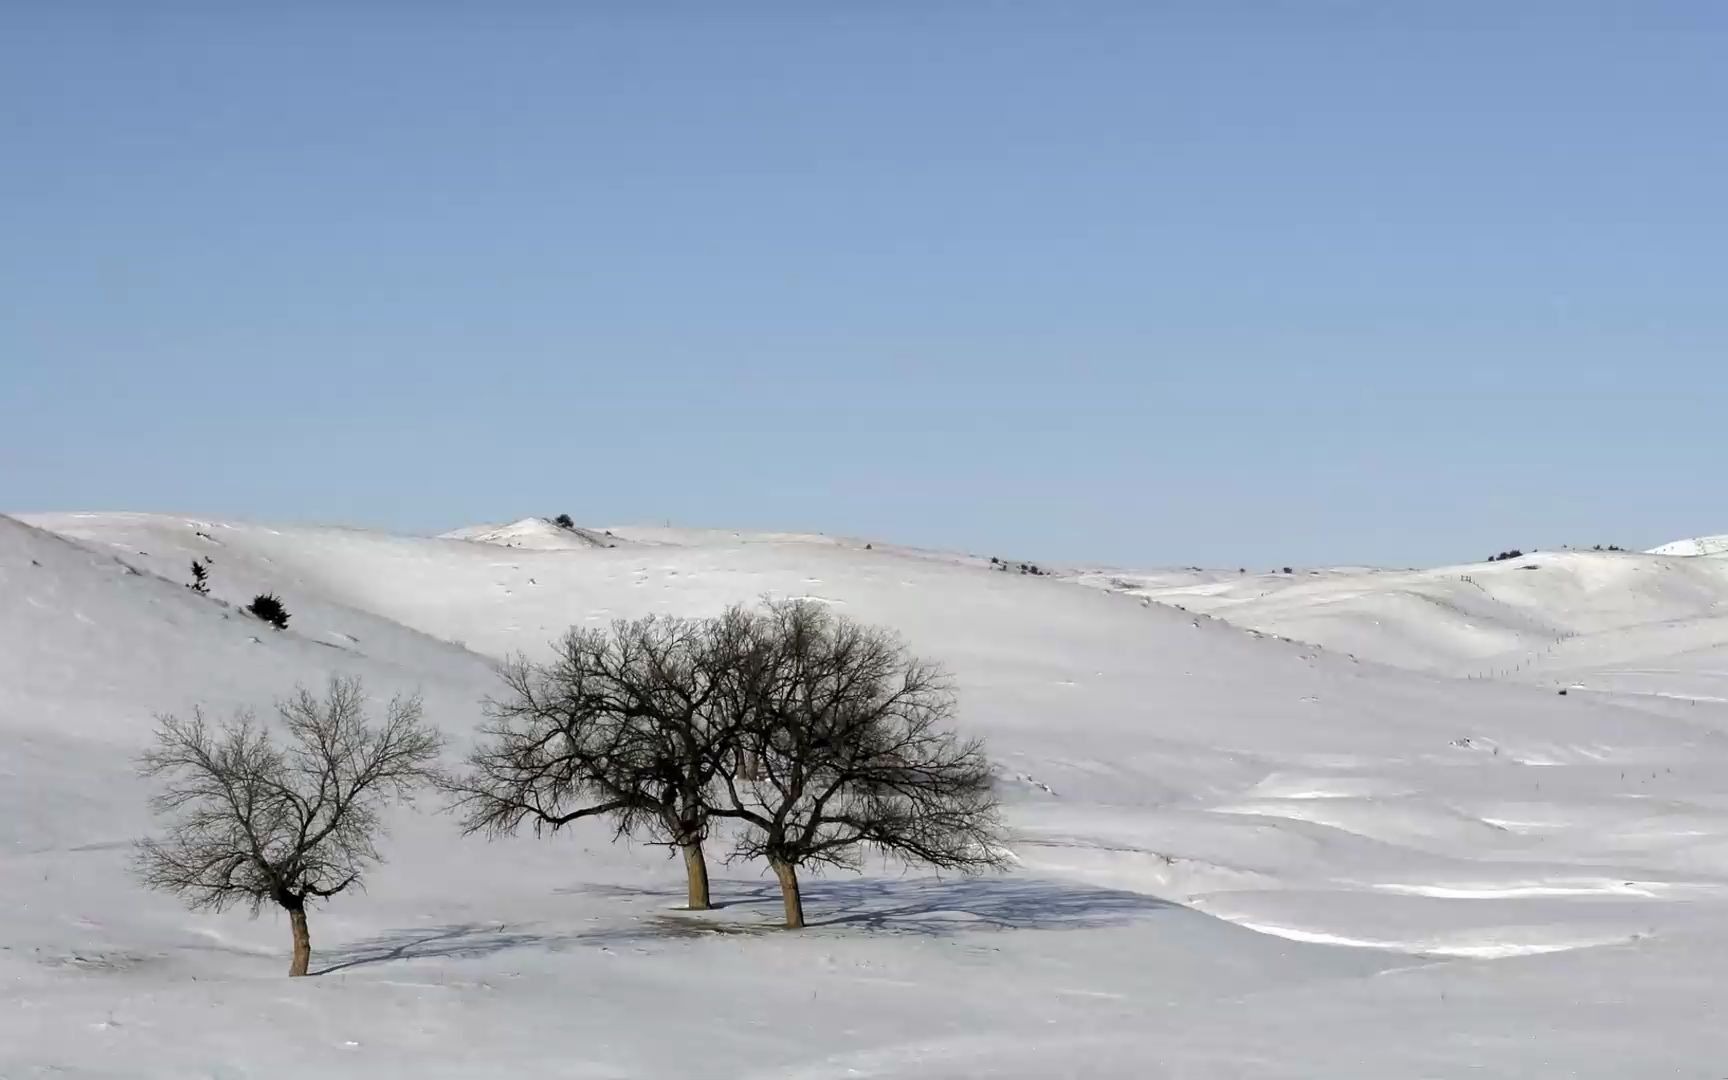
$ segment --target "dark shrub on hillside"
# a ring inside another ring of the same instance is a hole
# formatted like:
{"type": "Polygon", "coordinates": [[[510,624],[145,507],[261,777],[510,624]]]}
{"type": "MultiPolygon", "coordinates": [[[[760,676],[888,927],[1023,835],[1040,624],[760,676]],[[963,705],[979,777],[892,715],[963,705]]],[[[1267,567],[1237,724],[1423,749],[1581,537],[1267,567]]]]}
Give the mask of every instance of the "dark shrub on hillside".
{"type": "Polygon", "coordinates": [[[567,530],[575,528],[575,523],[569,514],[565,513],[561,513],[553,519],[553,523],[559,527],[567,530]]]}
{"type": "Polygon", "coordinates": [[[290,617],[279,598],[272,594],[266,593],[256,595],[245,610],[279,630],[285,629],[290,617]]]}

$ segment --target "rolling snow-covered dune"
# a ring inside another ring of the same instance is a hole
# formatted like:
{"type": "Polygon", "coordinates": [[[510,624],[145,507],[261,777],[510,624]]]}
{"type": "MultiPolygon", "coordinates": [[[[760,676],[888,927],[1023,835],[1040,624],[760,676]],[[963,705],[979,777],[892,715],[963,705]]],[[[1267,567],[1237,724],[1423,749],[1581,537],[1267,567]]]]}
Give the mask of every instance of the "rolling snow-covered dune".
{"type": "Polygon", "coordinates": [[[1356,569],[1260,575],[1185,572],[1141,574],[1101,571],[1077,576],[1082,583],[1221,617],[1236,625],[1407,668],[1457,675],[1534,681],[1557,686],[1614,673],[1628,661],[1646,671],[1666,657],[1687,656],[1674,670],[1668,693],[1708,695],[1728,667],[1728,560],[1619,552],[1542,552],[1500,562],[1411,571],[1356,569]]]}
{"type": "MultiPolygon", "coordinates": [[[[1619,697],[1427,675],[1255,633],[1193,611],[1063,580],[995,572],[973,560],[822,537],[614,529],[568,545],[526,523],[435,539],[146,515],[78,514],[0,520],[0,871],[17,895],[0,916],[0,1076],[54,1071],[64,1075],[1076,1076],[1703,1075],[1728,1055],[1715,974],[1728,951],[1728,709],[1703,700],[1666,712],[1624,708],[1619,697]],[[765,595],[806,598],[897,629],[956,674],[965,729],[986,736],[999,769],[1019,869],[1000,878],[941,880],[889,865],[812,884],[809,932],[763,932],[777,901],[759,866],[738,864],[717,877],[717,913],[681,914],[679,871],[655,849],[610,845],[602,827],[543,841],[465,841],[432,807],[401,813],[371,890],[314,913],[314,980],[282,979],[287,932],[274,917],[190,915],[126,879],[126,844],[147,829],[144,784],[128,772],[156,711],[257,706],[334,671],[362,674],[379,694],[420,686],[431,718],[461,747],[492,682],[487,659],[541,649],[562,629],[655,612],[703,615],[765,595]],[[235,609],[263,589],[279,593],[294,617],[278,634],[235,609]],[[192,557],[211,559],[211,598],[182,588],[192,557]]],[[[1558,612],[1519,578],[1490,582],[1497,603],[1534,626],[1585,625],[1592,604],[1649,605],[1620,595],[1639,571],[1561,564],[1526,574],[1570,575],[1558,612]]],[[[1703,602],[1709,581],[1684,577],[1661,587],[1679,603],[1703,602]]]]}
{"type": "Polygon", "coordinates": [[[1649,550],[1648,554],[1694,557],[1728,555],[1728,535],[1715,535],[1674,541],[1649,550]]]}

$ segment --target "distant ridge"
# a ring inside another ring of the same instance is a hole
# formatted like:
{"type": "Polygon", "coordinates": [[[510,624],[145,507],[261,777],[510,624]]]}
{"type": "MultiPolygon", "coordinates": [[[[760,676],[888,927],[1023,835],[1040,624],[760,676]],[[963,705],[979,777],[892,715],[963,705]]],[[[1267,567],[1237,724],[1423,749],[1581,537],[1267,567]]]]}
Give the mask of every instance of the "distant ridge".
{"type": "Polygon", "coordinates": [[[1676,556],[1714,556],[1728,554],[1728,535],[1716,535],[1678,540],[1650,549],[1646,554],[1676,556]]]}
{"type": "Polygon", "coordinates": [[[616,539],[602,533],[580,527],[565,528],[543,517],[527,517],[505,525],[482,525],[465,527],[442,534],[440,538],[492,544],[502,546],[544,550],[603,548],[617,545],[616,539]]]}

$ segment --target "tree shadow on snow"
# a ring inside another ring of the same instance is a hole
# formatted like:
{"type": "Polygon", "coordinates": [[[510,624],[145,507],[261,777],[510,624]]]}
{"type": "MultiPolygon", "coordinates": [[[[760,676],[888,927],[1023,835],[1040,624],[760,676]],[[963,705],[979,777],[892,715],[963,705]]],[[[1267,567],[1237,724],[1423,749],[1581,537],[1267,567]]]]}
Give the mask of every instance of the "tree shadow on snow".
{"type": "MultiPolygon", "coordinates": [[[[939,936],[978,931],[1086,929],[1122,925],[1177,905],[1143,894],[1019,876],[969,878],[871,878],[807,881],[802,888],[809,929],[856,927],[873,931],[939,936]]],[[[780,892],[775,882],[718,881],[716,909],[748,911],[757,918],[745,923],[722,921],[711,912],[680,913],[673,909],[683,890],[587,885],[558,890],[562,892],[601,892],[616,896],[663,900],[669,911],[607,927],[564,931],[539,931],[499,924],[458,924],[393,931],[345,947],[313,975],[323,975],[372,964],[434,958],[477,958],[516,948],[535,946],[553,950],[578,944],[605,945],[664,938],[773,932],[782,915],[780,892]]]]}
{"type": "Polygon", "coordinates": [[[659,900],[684,895],[682,891],[675,894],[665,888],[631,886],[602,882],[583,882],[574,885],[556,888],[552,891],[557,894],[574,895],[588,895],[630,899],[645,898],[659,900]]]}
{"type": "MultiPolygon", "coordinates": [[[[809,927],[846,926],[940,936],[973,929],[1018,930],[1077,929],[1121,925],[1174,905],[1144,894],[1017,876],[970,878],[868,878],[849,880],[812,880],[802,888],[809,927]]],[[[777,883],[757,885],[747,903],[761,905],[777,917],[781,901],[777,883]]]]}
{"type": "Polygon", "coordinates": [[[393,931],[350,945],[334,954],[333,962],[310,974],[324,975],[356,967],[393,961],[432,958],[468,958],[481,957],[509,949],[534,945],[553,945],[571,940],[575,935],[537,933],[515,930],[496,924],[455,924],[438,927],[393,931]]]}
{"type": "MultiPolygon", "coordinates": [[[[1117,925],[1175,905],[1144,894],[1015,875],[966,878],[908,877],[804,880],[801,887],[809,928],[852,925],[879,930],[944,934],[970,929],[1066,929],[1117,925]]],[[[659,918],[671,928],[722,933],[768,927],[782,918],[781,894],[775,881],[716,880],[714,910],[742,909],[761,916],[760,927],[729,925],[715,921],[711,912],[667,913],[659,918]]],[[[648,899],[674,909],[684,895],[681,889],[586,883],[557,890],[561,892],[608,896],[627,901],[648,899]]]]}
{"type": "MultiPolygon", "coordinates": [[[[1144,894],[1017,875],[1010,876],[807,879],[801,883],[808,928],[853,925],[870,929],[942,934],[971,929],[1063,929],[1117,925],[1174,905],[1144,894]]],[[[644,899],[669,909],[658,918],[670,928],[721,933],[768,927],[782,918],[782,898],[774,881],[723,879],[714,881],[714,911],[737,909],[761,916],[762,927],[729,925],[713,919],[714,912],[683,913],[677,906],[684,896],[683,889],[587,883],[560,888],[557,892],[605,896],[628,902],[644,899]]],[[[588,937],[615,936],[603,930],[588,937]]]]}

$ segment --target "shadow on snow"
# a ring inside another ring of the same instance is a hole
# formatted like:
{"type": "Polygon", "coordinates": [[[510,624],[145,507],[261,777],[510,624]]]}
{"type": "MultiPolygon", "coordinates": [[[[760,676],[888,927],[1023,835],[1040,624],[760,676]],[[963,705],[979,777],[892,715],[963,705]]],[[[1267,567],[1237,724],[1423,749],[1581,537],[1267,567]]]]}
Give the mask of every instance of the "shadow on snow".
{"type": "MultiPolygon", "coordinates": [[[[857,927],[873,931],[939,936],[982,930],[1062,930],[1119,925],[1175,905],[1143,894],[1018,876],[973,878],[875,878],[808,881],[803,889],[809,929],[857,927]]],[[[657,890],[595,883],[559,891],[665,902],[666,910],[631,924],[577,931],[537,930],[530,927],[472,923],[394,931],[350,945],[314,974],[327,974],[358,967],[401,960],[480,957],[515,948],[535,946],[553,950],[585,943],[600,945],[658,938],[772,932],[782,912],[777,883],[733,881],[719,883],[717,909],[745,911],[757,917],[747,922],[722,921],[707,913],[673,911],[683,890],[657,890]]]]}
{"type": "MultiPolygon", "coordinates": [[[[945,935],[970,929],[1025,930],[1079,929],[1120,924],[1171,904],[1143,894],[1025,877],[937,878],[811,880],[802,889],[809,927],[858,926],[873,930],[945,935]]],[[[728,900],[723,906],[760,908],[765,918],[779,919],[782,900],[777,883],[767,882],[744,887],[744,898],[728,900]]]]}
{"type": "Polygon", "coordinates": [[[568,935],[553,935],[515,930],[497,924],[454,924],[438,927],[393,931],[351,945],[333,956],[333,962],[323,968],[311,971],[311,975],[325,975],[351,968],[400,960],[435,958],[476,958],[515,948],[537,945],[551,945],[568,935]]]}

